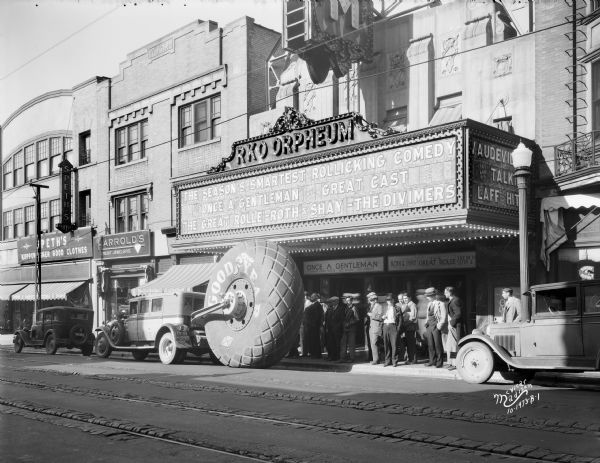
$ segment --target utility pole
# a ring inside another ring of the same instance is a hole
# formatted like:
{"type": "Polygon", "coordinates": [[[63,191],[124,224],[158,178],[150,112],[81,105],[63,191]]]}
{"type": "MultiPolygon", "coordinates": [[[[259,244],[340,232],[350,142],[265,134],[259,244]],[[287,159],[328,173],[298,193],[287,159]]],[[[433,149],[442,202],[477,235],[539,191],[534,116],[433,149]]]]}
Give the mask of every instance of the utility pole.
{"type": "Polygon", "coordinates": [[[32,326],[37,318],[37,311],[41,309],[41,207],[40,188],[49,188],[49,186],[30,182],[29,184],[33,189],[34,187],[36,207],[36,273],[35,296],[35,302],[33,316],[31,322],[32,326]]]}

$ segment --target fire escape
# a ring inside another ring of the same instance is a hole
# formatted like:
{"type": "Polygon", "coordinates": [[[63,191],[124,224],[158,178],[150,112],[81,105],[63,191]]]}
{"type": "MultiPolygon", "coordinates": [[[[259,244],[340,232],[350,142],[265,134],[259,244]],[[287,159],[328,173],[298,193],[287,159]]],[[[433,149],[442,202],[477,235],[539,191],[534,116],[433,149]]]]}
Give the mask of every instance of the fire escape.
{"type": "Polygon", "coordinates": [[[585,80],[588,72],[586,66],[581,63],[581,59],[586,55],[586,46],[587,36],[584,21],[588,7],[587,0],[563,0],[571,9],[571,14],[565,18],[571,25],[571,30],[565,34],[571,45],[565,52],[571,58],[571,64],[566,68],[570,75],[569,81],[565,84],[569,91],[571,96],[566,102],[570,110],[570,115],[566,117],[571,126],[571,132],[567,135],[568,141],[560,145],[555,146],[555,177],[559,178],[593,167],[600,165],[600,133],[585,131],[588,121],[586,115],[588,106],[586,95],[588,90],[585,80]]]}

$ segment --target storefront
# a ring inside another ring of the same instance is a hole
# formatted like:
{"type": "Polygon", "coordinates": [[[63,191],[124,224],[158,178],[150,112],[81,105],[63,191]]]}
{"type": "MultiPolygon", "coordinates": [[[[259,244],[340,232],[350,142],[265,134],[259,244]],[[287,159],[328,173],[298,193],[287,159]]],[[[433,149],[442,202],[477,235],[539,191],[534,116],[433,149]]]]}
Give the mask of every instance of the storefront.
{"type": "Polygon", "coordinates": [[[169,244],[174,255],[220,254],[239,241],[257,238],[279,241],[290,249],[303,275],[306,290],[319,292],[324,296],[340,295],[344,292],[366,293],[372,290],[382,294],[408,290],[415,300],[427,286],[454,286],[467,303],[469,328],[489,319],[497,309],[496,291],[503,286],[519,287],[518,242],[518,192],[513,176],[511,153],[521,140],[533,148],[532,142],[477,122],[466,120],[409,133],[395,134],[376,129],[356,114],[348,114],[320,121],[311,121],[289,110],[277,122],[270,134],[234,143],[230,156],[205,176],[176,185],[177,211],[177,235],[169,244]]]}
{"type": "MultiPolygon", "coordinates": [[[[86,227],[64,234],[60,232],[44,233],[41,239],[41,307],[61,305],[93,307],[91,295],[91,284],[92,280],[91,265],[93,255],[92,238],[92,228],[86,227]]],[[[28,236],[17,241],[18,261],[20,266],[8,272],[3,276],[3,286],[10,291],[5,306],[8,311],[13,329],[21,326],[24,319],[31,323],[36,299],[36,236],[28,236]],[[16,292],[12,290],[21,287],[16,292]]]]}
{"type": "MultiPolygon", "coordinates": [[[[150,281],[154,278],[158,269],[157,261],[152,256],[151,232],[147,229],[137,231],[101,236],[96,239],[97,256],[98,294],[99,301],[100,323],[114,318],[121,308],[127,308],[132,289],[150,281]]],[[[168,267],[169,260],[162,259],[161,268],[168,267]]]]}

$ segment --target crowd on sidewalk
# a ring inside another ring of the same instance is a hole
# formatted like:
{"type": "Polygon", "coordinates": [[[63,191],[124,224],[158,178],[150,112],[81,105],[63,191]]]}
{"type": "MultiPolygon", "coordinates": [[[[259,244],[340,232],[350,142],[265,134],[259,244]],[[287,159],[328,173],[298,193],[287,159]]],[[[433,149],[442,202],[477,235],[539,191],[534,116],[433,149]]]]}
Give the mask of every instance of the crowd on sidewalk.
{"type": "Polygon", "coordinates": [[[426,318],[423,330],[419,329],[417,305],[407,291],[401,291],[395,300],[393,294],[382,296],[370,291],[366,296],[368,307],[362,311],[361,293],[344,293],[341,299],[337,296],[323,298],[317,293],[305,294],[304,313],[297,341],[287,357],[306,357],[338,362],[356,362],[356,340],[364,338],[365,348],[370,364],[397,367],[402,361],[406,365],[416,364],[426,347],[428,359],[426,366],[442,368],[446,357],[447,369],[454,369],[458,342],[463,333],[462,316],[464,312],[461,299],[456,296],[454,287],[446,287],[443,292],[432,287],[426,289],[423,295],[427,305],[426,318]]]}

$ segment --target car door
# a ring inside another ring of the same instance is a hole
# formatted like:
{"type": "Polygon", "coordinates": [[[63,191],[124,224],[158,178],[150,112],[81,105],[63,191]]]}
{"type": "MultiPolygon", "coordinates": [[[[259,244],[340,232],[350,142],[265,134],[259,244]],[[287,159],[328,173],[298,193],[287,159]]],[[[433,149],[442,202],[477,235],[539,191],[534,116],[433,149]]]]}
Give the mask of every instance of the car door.
{"type": "Polygon", "coordinates": [[[149,317],[150,313],[150,299],[140,299],[139,302],[137,322],[137,340],[142,342],[148,340],[147,336],[148,330],[148,325],[150,321],[149,317]]]}
{"type": "Polygon", "coordinates": [[[588,283],[583,283],[581,287],[582,297],[582,323],[583,341],[584,355],[586,359],[589,359],[591,367],[595,364],[596,357],[600,352],[600,282],[592,282],[588,283]]]}
{"type": "Polygon", "coordinates": [[[578,302],[579,294],[577,285],[572,284],[537,290],[535,294],[534,312],[532,317],[533,327],[533,341],[535,348],[535,356],[558,356],[568,358],[583,357],[583,349],[581,315],[581,308],[578,302]]]}
{"type": "Polygon", "coordinates": [[[139,301],[137,300],[135,301],[130,301],[129,306],[129,313],[128,317],[125,322],[127,337],[130,342],[138,342],[138,332],[137,334],[138,327],[138,323],[139,301]]]}
{"type": "Polygon", "coordinates": [[[163,322],[163,297],[155,297],[150,300],[146,300],[144,306],[145,312],[143,316],[143,320],[140,324],[141,333],[140,334],[141,340],[148,341],[153,341],[163,322]]]}

